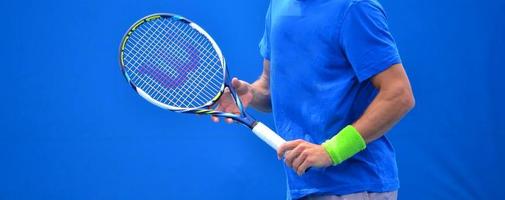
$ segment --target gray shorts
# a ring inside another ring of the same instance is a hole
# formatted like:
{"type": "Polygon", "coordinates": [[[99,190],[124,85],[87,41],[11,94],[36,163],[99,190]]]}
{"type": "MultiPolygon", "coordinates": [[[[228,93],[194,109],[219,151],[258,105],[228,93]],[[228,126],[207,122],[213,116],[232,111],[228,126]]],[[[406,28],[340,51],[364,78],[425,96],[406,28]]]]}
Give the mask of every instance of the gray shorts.
{"type": "Polygon", "coordinates": [[[302,198],[301,200],[397,200],[397,195],[398,191],[391,191],[393,192],[375,193],[364,192],[337,196],[339,195],[319,196],[311,196],[302,198]]]}

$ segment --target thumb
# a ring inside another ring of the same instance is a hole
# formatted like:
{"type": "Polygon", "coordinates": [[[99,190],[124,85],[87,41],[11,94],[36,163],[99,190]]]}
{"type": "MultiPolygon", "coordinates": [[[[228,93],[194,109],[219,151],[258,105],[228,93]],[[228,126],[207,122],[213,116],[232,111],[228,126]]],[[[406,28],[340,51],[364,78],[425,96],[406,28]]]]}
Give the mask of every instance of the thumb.
{"type": "Polygon", "coordinates": [[[234,77],[232,80],[232,85],[235,89],[239,89],[237,88],[241,87],[242,83],[241,82],[238,78],[234,77]]]}
{"type": "Polygon", "coordinates": [[[246,82],[238,79],[237,77],[233,77],[235,78],[231,79],[231,84],[235,90],[240,93],[247,92],[247,91],[249,88],[249,83],[246,82]]]}
{"type": "Polygon", "coordinates": [[[248,86],[250,85],[246,82],[242,81],[235,77],[232,79],[232,83],[233,89],[234,87],[237,92],[237,93],[241,94],[247,92],[248,90],[248,86]]]}

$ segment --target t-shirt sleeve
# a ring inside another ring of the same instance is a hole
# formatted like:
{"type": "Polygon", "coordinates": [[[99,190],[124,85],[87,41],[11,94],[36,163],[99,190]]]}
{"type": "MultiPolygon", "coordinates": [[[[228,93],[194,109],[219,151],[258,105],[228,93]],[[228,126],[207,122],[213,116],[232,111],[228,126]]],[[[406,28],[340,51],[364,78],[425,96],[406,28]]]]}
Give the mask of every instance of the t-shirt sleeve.
{"type": "Polygon", "coordinates": [[[377,2],[373,0],[357,1],[352,4],[343,18],[340,35],[340,44],[345,54],[348,61],[351,65],[356,76],[360,82],[364,81],[385,70],[395,64],[401,63],[401,59],[394,40],[387,25],[386,15],[381,5],[377,2]]]}
{"type": "Polygon", "coordinates": [[[270,33],[271,15],[271,5],[268,9],[265,19],[265,30],[262,38],[259,44],[260,53],[264,59],[270,60],[270,37],[270,33]]]}

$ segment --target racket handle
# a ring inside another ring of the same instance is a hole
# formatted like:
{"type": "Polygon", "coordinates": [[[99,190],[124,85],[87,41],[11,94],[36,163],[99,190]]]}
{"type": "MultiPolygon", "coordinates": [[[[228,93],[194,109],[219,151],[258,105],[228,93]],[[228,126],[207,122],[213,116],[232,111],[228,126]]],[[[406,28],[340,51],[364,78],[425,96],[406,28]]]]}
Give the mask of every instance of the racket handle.
{"type": "Polygon", "coordinates": [[[278,149],[282,144],[286,143],[286,140],[285,140],[278,135],[272,130],[261,122],[257,122],[255,126],[253,127],[252,132],[261,139],[273,148],[273,149],[278,150],[278,149]]]}
{"type": "MultiPolygon", "coordinates": [[[[278,135],[272,130],[261,122],[257,122],[257,124],[253,127],[252,131],[261,139],[273,148],[273,149],[278,150],[278,149],[282,144],[286,143],[286,140],[285,140],[278,135]]],[[[310,167],[305,170],[305,172],[310,171],[312,167],[310,167]]]]}

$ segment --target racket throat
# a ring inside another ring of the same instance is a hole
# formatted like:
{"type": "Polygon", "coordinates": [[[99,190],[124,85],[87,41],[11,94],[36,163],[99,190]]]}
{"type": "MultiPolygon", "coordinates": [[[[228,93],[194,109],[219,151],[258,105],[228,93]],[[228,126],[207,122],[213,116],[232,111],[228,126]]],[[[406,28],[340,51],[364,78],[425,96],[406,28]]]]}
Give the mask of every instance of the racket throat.
{"type": "Polygon", "coordinates": [[[246,114],[241,114],[241,117],[237,119],[234,119],[240,121],[241,123],[242,124],[246,126],[251,129],[252,129],[256,126],[258,122],[252,117],[245,113],[246,114]]]}

